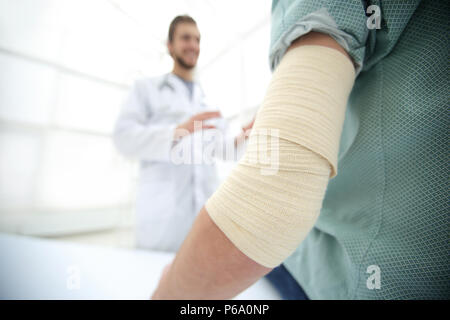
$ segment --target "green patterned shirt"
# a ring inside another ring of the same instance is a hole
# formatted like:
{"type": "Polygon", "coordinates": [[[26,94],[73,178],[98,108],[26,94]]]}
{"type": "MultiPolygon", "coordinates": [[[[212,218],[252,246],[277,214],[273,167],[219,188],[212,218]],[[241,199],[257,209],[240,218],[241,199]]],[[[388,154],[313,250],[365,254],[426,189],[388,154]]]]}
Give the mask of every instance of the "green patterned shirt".
{"type": "Polygon", "coordinates": [[[449,73],[450,1],[421,1],[403,0],[369,1],[380,8],[381,18],[380,29],[368,29],[364,1],[350,0],[323,1],[313,0],[273,1],[272,12],[271,66],[275,68],[292,39],[312,30],[328,33],[344,46],[357,64],[358,75],[349,98],[339,152],[338,175],[329,182],[321,212],[316,225],[297,249],[284,263],[311,299],[450,299],[450,271],[449,148],[449,73]],[[373,285],[374,276],[379,278],[379,286],[373,285]]]}

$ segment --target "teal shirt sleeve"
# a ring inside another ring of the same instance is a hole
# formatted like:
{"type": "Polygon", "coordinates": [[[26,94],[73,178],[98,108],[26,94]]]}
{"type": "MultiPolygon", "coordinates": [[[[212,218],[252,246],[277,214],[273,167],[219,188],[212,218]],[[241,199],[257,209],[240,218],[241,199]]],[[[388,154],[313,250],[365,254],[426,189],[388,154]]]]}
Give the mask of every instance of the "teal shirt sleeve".
{"type": "Polygon", "coordinates": [[[377,5],[380,9],[381,29],[369,29],[367,25],[368,17],[371,13],[367,13],[363,1],[355,0],[274,0],[272,4],[272,19],[271,40],[269,56],[270,67],[274,71],[287,49],[294,40],[311,31],[321,32],[330,35],[349,53],[356,65],[357,75],[363,70],[367,70],[391,52],[420,2],[419,0],[405,0],[400,2],[396,0],[379,0],[367,1],[367,5],[377,5]]]}
{"type": "Polygon", "coordinates": [[[269,57],[270,63],[272,70],[276,67],[292,41],[301,36],[311,31],[315,31],[328,34],[334,38],[349,54],[357,65],[357,73],[361,70],[364,60],[366,44],[369,33],[366,22],[367,18],[364,7],[361,1],[337,1],[315,0],[274,0],[272,6],[272,18],[271,41],[269,57]]]}

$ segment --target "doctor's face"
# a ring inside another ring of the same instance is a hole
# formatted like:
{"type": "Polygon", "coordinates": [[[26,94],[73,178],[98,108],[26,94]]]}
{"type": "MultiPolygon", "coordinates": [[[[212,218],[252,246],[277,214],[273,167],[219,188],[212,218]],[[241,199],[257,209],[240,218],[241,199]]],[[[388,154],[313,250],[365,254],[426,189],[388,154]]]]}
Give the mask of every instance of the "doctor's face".
{"type": "Polygon", "coordinates": [[[200,34],[195,24],[191,23],[180,23],[176,26],[172,42],[169,42],[168,45],[169,52],[175,61],[182,67],[186,69],[191,69],[195,67],[199,56],[200,50],[200,34]]]}

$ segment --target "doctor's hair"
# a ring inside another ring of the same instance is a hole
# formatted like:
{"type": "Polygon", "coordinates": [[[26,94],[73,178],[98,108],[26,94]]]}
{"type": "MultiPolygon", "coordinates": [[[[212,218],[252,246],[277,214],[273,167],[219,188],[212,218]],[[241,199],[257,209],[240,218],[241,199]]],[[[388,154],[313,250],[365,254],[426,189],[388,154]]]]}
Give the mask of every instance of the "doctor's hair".
{"type": "Polygon", "coordinates": [[[170,44],[173,40],[173,37],[175,32],[176,26],[181,23],[191,23],[195,25],[196,25],[196,21],[191,17],[188,15],[179,15],[174,18],[170,24],[168,35],[168,40],[170,44]]]}

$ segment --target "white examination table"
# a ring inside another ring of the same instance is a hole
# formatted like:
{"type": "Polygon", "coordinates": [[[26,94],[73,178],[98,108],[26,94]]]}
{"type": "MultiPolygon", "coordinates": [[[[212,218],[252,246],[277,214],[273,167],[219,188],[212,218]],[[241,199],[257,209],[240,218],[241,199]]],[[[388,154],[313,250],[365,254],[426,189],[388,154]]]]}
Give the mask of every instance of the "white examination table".
{"type": "MultiPolygon", "coordinates": [[[[163,267],[173,259],[173,254],[131,249],[122,249],[75,244],[62,241],[19,236],[0,233],[0,299],[148,299],[157,285],[163,267]]],[[[279,295],[267,280],[263,278],[235,298],[238,299],[280,299],[279,295]]]]}

